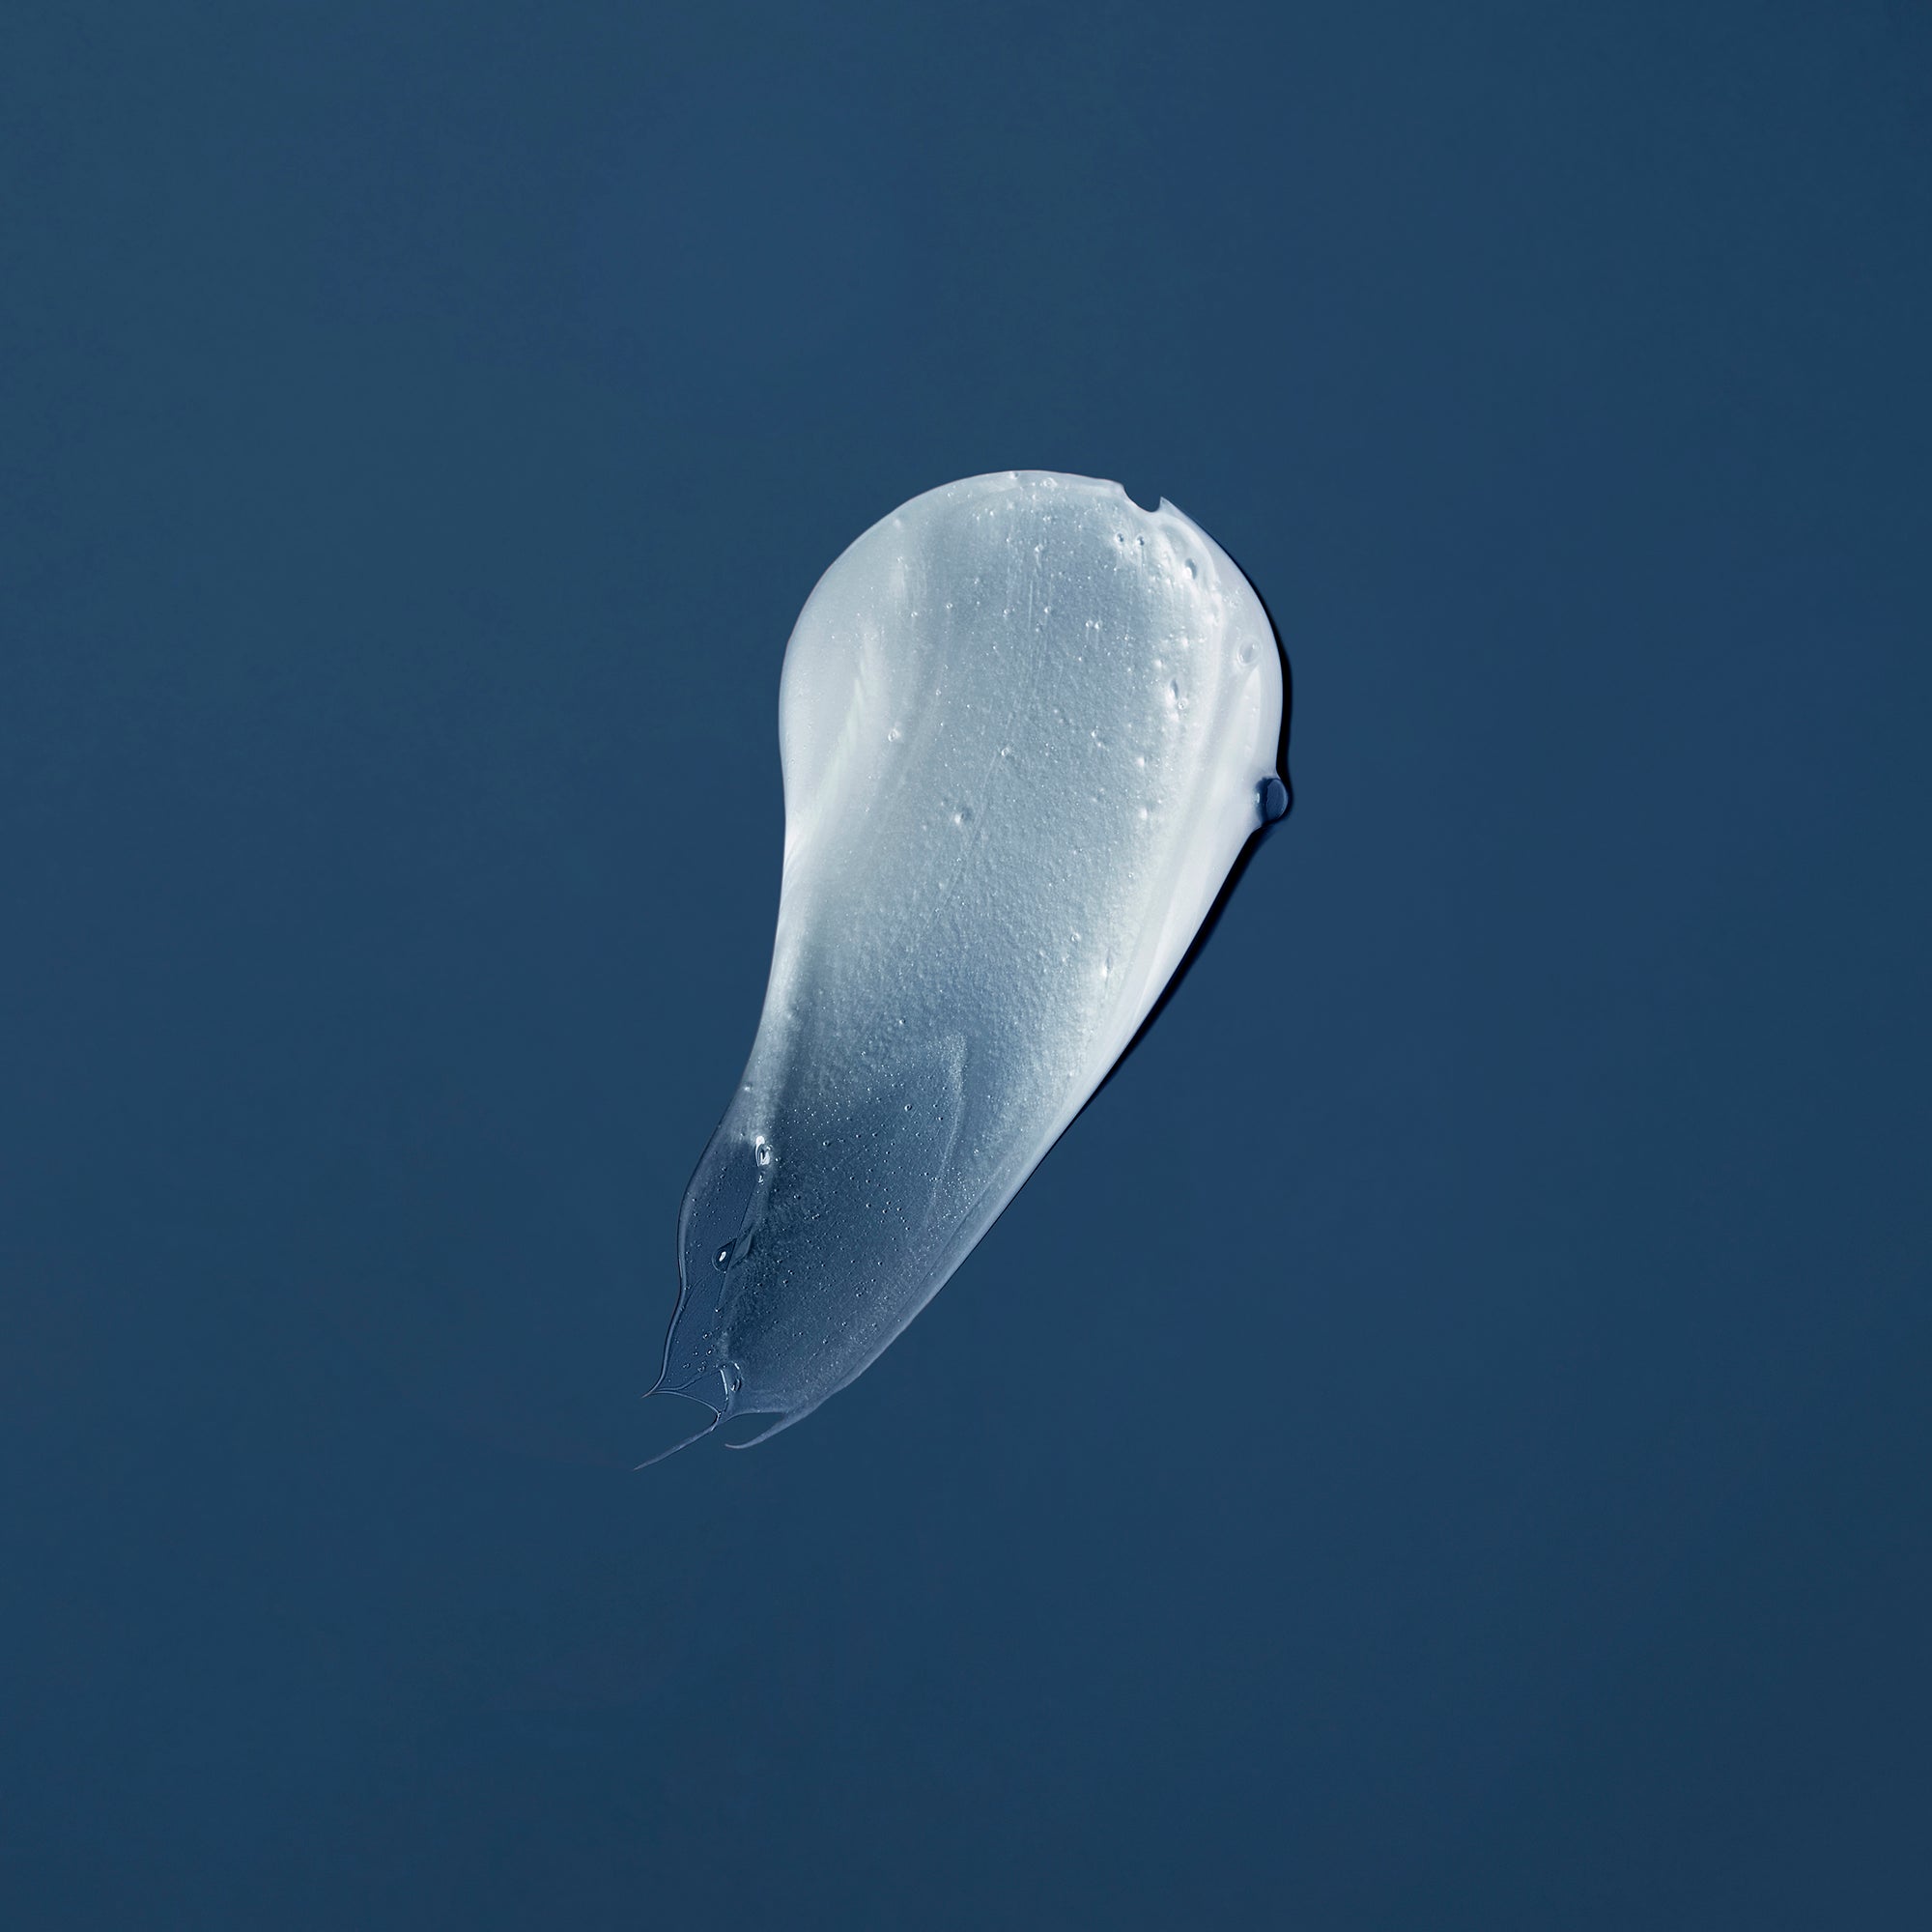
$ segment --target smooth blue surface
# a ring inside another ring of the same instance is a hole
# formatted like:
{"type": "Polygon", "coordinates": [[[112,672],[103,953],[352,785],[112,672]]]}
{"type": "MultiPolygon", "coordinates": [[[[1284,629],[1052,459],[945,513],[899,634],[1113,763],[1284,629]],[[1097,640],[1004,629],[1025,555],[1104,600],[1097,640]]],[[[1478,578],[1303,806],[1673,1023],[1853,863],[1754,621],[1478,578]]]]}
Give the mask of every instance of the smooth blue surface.
{"type": "Polygon", "coordinates": [[[824,1926],[1799,1927],[1923,1923],[1932,1724],[1925,890],[1932,35],[1914,7],[1019,8],[683,15],[626,5],[96,9],[65,0],[0,14],[0,1913],[10,1926],[824,1926]],[[841,1402],[767,1449],[627,1471],[672,1425],[641,1407],[674,1295],[675,1205],[754,1028],[779,875],[776,674],[787,627],[818,571],[865,523],[934,481],[1016,463],[1078,469],[1186,504],[1266,594],[1293,655],[1295,802],[1162,1021],[926,1316],[841,1402]]]}

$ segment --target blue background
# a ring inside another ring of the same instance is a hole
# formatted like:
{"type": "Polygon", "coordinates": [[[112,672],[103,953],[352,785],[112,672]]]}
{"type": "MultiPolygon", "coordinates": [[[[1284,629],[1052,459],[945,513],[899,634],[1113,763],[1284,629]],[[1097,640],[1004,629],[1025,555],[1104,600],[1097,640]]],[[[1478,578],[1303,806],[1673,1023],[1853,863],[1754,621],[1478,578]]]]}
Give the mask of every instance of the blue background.
{"type": "Polygon", "coordinates": [[[0,15],[0,1909],[10,1926],[1746,1927],[1932,1923],[1926,751],[1932,700],[1932,15],[1908,4],[734,8],[456,5],[13,5],[0,15]],[[943,479],[1013,465],[1078,469],[1176,500],[1243,560],[1293,655],[1296,803],[1165,1017],[935,1305],[863,1381],[772,1447],[628,1471],[679,1420],[641,1406],[672,1303],[676,1202],[752,1038],[769,949],[781,827],[774,714],[782,641],[817,573],[876,516],[943,479]]]}

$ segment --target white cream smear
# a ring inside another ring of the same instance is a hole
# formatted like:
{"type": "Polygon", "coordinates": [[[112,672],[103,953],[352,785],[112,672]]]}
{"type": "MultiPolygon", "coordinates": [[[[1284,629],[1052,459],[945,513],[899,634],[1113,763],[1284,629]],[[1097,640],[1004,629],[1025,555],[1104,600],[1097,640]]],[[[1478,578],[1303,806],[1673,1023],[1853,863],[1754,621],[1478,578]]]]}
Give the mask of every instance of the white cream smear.
{"type": "Polygon", "coordinates": [[[863,534],[828,570],[806,603],[785,650],[780,702],[786,839],[774,956],[757,1036],[739,1086],[689,1185],[678,1223],[681,1291],[658,1387],[706,1402],[718,1421],[745,1411],[794,1422],[867,1368],[957,1268],[1136,1037],[1255,833],[1288,805],[1277,765],[1284,697],[1281,657],[1263,603],[1231,558],[1179,509],[1141,510],[1116,483],[1022,470],[967,479],[923,494],[863,534]]]}

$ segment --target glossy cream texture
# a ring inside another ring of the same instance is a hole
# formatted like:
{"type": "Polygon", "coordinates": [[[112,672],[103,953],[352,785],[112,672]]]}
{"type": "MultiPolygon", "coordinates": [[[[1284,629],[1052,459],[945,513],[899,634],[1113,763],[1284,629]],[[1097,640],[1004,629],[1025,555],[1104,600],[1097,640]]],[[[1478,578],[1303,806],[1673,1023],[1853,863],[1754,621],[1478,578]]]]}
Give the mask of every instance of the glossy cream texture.
{"type": "Polygon", "coordinates": [[[681,1293],[659,1387],[699,1398],[722,1415],[756,1411],[794,1421],[868,1367],[958,1266],[1134,1038],[1264,815],[1284,704],[1279,652],[1258,596],[1220,547],[1172,505],[1144,512],[1114,483],[1037,471],[958,481],[917,497],[860,537],[821,579],[799,617],[784,657],[780,706],[786,822],[781,892],[768,990],[749,1065],[689,1187],[679,1221],[681,1293]]]}

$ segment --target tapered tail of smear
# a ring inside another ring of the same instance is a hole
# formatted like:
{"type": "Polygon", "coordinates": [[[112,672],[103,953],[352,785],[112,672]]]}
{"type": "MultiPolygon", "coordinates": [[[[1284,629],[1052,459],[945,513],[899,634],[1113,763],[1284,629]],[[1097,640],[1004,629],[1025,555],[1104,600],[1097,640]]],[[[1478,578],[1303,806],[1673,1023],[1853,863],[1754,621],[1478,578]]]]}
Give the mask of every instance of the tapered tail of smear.
{"type": "Polygon", "coordinates": [[[723,1412],[714,1412],[709,1423],[692,1435],[648,1457],[634,1467],[634,1472],[650,1467],[701,1440],[715,1431],[724,1419],[723,1412]]]}
{"type": "Polygon", "coordinates": [[[707,1436],[737,1412],[738,1397],[743,1378],[735,1364],[727,1361],[713,1369],[708,1369],[682,1385],[668,1387],[664,1384],[668,1363],[643,1400],[662,1394],[681,1397],[711,1409],[711,1420],[701,1429],[633,1466],[637,1471],[654,1465],[707,1436]]]}

